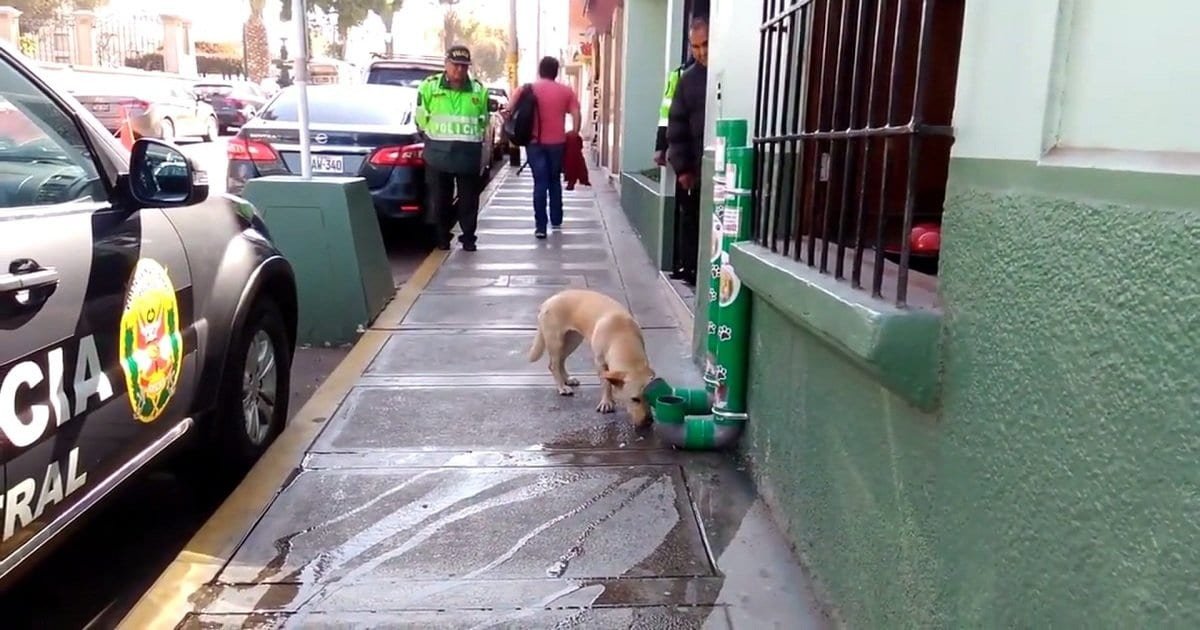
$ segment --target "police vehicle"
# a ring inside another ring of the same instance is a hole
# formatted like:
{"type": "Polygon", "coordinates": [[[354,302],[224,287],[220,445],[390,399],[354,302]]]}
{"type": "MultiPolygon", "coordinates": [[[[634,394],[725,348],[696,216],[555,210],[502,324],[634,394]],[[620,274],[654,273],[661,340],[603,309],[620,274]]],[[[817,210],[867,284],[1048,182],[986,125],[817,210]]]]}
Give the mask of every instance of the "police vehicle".
{"type": "Polygon", "coordinates": [[[9,585],[104,499],[146,465],[169,454],[203,478],[244,473],[278,435],[286,418],[297,303],[292,267],[272,244],[252,206],[234,197],[208,197],[207,176],[171,143],[142,138],[128,151],[77,100],[52,88],[12,47],[0,43],[0,586],[9,585]]]}

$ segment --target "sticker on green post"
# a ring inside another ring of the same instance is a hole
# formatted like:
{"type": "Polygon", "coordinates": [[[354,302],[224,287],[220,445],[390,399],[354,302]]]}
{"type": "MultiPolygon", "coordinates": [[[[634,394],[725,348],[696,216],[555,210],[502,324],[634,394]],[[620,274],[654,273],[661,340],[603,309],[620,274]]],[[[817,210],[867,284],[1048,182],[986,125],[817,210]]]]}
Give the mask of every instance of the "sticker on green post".
{"type": "Polygon", "coordinates": [[[730,148],[744,147],[748,141],[748,120],[741,118],[735,119],[718,119],[715,123],[715,162],[716,172],[719,176],[724,175],[727,154],[730,148]]]}

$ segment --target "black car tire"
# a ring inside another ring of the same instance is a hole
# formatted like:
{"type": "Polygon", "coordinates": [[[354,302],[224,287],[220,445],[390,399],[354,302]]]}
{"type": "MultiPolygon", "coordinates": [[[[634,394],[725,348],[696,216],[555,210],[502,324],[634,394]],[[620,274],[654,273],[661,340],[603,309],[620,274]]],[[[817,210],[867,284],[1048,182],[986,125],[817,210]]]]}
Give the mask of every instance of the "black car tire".
{"type": "Polygon", "coordinates": [[[292,356],[285,322],[277,305],[264,295],[254,303],[241,330],[234,335],[225,358],[225,368],[219,391],[215,416],[215,456],[222,458],[230,471],[240,473],[249,469],[263,454],[283,429],[287,419],[290,390],[290,376],[292,356]],[[274,361],[274,400],[264,432],[256,441],[251,435],[243,406],[244,382],[251,346],[265,337],[268,341],[274,361]]]}

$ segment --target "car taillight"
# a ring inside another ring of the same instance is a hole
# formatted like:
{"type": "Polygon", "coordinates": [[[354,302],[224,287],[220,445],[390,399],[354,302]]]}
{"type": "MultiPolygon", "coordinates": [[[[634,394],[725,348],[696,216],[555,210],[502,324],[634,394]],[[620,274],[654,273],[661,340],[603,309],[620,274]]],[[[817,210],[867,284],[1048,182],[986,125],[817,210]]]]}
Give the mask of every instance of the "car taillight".
{"type": "Polygon", "coordinates": [[[369,162],[376,166],[423,166],[423,143],[403,146],[387,146],[379,148],[371,155],[369,162]]]}
{"type": "Polygon", "coordinates": [[[119,106],[129,109],[146,110],[150,108],[150,104],[144,100],[138,99],[127,99],[120,101],[119,106]]]}
{"type": "Polygon", "coordinates": [[[229,160],[236,160],[258,162],[274,162],[278,160],[278,156],[274,149],[269,145],[260,141],[234,137],[227,142],[227,156],[229,160]]]}

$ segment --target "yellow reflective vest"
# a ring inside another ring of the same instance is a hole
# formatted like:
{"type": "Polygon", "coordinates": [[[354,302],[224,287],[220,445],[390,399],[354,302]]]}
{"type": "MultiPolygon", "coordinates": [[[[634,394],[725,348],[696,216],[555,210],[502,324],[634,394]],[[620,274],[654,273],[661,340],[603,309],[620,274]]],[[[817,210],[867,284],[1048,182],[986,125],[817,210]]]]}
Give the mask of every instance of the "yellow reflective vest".
{"type": "Polygon", "coordinates": [[[669,73],[660,106],[660,117],[658,123],[658,127],[666,127],[668,123],[669,112],[672,99],[680,76],[686,66],[680,66],[669,73]]]}
{"type": "Polygon", "coordinates": [[[471,78],[465,89],[456,89],[450,86],[443,73],[439,73],[424,80],[419,86],[415,122],[425,135],[424,159],[429,166],[437,170],[459,173],[474,173],[480,170],[481,156],[480,152],[489,119],[487,89],[479,82],[471,78]]]}

